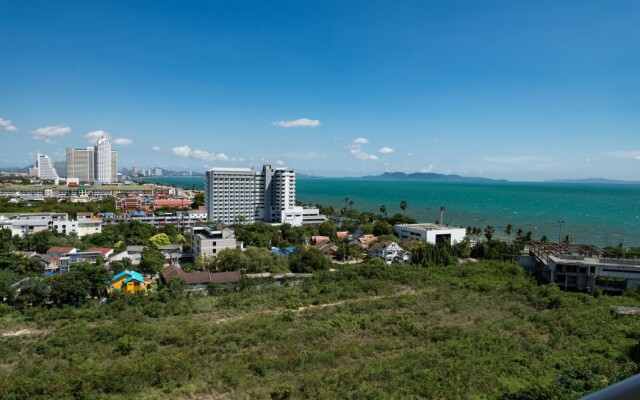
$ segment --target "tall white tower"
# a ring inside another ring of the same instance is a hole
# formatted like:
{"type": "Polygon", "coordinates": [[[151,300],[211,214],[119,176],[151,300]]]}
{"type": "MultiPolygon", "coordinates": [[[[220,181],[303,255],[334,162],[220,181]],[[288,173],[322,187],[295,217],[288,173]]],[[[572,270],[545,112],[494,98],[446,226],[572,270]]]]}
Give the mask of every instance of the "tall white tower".
{"type": "Polygon", "coordinates": [[[37,154],[36,167],[35,167],[38,171],[37,175],[39,179],[47,180],[55,180],[60,179],[56,171],[53,167],[52,163],[49,157],[42,154],[37,154]]]}
{"type": "Polygon", "coordinates": [[[97,140],[95,147],[95,178],[99,183],[112,183],[112,158],[111,141],[104,136],[97,140]]]}

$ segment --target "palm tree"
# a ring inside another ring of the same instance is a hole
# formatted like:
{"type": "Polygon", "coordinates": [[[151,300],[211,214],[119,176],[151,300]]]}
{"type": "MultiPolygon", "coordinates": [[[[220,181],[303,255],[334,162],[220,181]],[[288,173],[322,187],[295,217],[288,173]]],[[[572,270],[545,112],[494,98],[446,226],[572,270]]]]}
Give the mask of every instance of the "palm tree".
{"type": "Polygon", "coordinates": [[[484,229],[485,238],[486,237],[488,241],[490,241],[495,233],[495,229],[493,226],[489,225],[484,229]]]}
{"type": "Polygon", "coordinates": [[[349,197],[347,196],[345,196],[343,200],[346,204],[347,203],[349,202],[349,197]]]}
{"type": "Polygon", "coordinates": [[[406,216],[405,211],[407,207],[408,206],[406,201],[404,200],[403,199],[400,203],[400,207],[403,211],[403,215],[404,213],[406,216]]]}
{"type": "Polygon", "coordinates": [[[540,242],[545,243],[547,243],[549,240],[547,236],[545,235],[543,235],[540,240],[540,242]]]}
{"type": "Polygon", "coordinates": [[[381,205],[380,208],[380,212],[386,216],[387,212],[387,208],[386,205],[381,205]]]}
{"type": "Polygon", "coordinates": [[[473,227],[472,230],[472,232],[475,237],[476,242],[478,241],[478,237],[482,232],[481,228],[477,227],[473,227]]]}
{"type": "Polygon", "coordinates": [[[349,205],[351,209],[352,211],[353,209],[353,207],[354,201],[349,201],[349,205]]]}
{"type": "Polygon", "coordinates": [[[572,243],[573,242],[573,238],[569,235],[566,235],[562,240],[563,244],[567,245],[572,243]]]}
{"type": "Polygon", "coordinates": [[[512,233],[513,228],[512,224],[508,224],[505,228],[505,229],[504,233],[508,235],[509,239],[510,242],[511,240],[510,238],[512,233]]]}

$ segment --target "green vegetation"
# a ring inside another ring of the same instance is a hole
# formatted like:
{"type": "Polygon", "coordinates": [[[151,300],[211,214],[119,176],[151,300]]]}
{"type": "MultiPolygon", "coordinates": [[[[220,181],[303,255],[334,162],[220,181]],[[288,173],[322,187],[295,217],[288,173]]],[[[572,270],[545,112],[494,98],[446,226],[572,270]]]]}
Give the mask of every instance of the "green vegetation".
{"type": "Polygon", "coordinates": [[[618,318],[610,305],[640,305],[640,300],[630,297],[592,297],[562,292],[554,286],[539,286],[514,265],[491,262],[441,268],[399,266],[385,267],[373,262],[341,267],[335,272],[320,272],[300,285],[289,287],[266,286],[261,289],[245,286],[243,290],[216,290],[212,296],[183,298],[179,279],[175,288],[165,288],[148,296],[120,295],[108,304],[90,304],[77,308],[28,309],[22,312],[8,311],[0,320],[0,391],[6,399],[39,398],[168,398],[213,397],[225,395],[231,398],[542,398],[574,399],[638,372],[640,318],[618,318]]]}
{"type": "Polygon", "coordinates": [[[23,203],[11,203],[9,198],[4,197],[0,199],[0,213],[24,213],[47,212],[52,212],[67,213],[71,219],[75,219],[78,212],[91,212],[95,214],[99,212],[116,212],[116,206],[113,198],[104,199],[100,201],[84,203],[73,203],[67,200],[58,201],[56,198],[48,198],[41,202],[30,205],[23,203]]]}

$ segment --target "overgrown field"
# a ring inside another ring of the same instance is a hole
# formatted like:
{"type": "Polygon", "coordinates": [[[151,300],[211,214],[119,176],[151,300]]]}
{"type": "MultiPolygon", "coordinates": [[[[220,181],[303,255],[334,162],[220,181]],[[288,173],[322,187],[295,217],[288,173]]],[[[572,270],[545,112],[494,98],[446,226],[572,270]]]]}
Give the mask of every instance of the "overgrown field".
{"type": "Polygon", "coordinates": [[[0,391],[2,399],[63,398],[314,398],[318,399],[341,398],[576,398],[638,372],[640,318],[617,318],[613,305],[640,305],[640,301],[627,297],[599,297],[564,293],[552,286],[539,286],[514,265],[486,262],[470,265],[439,268],[357,266],[320,274],[300,286],[251,288],[236,292],[222,291],[210,297],[156,300],[126,296],[108,305],[98,304],[79,308],[15,311],[6,310],[0,321],[0,391]]]}

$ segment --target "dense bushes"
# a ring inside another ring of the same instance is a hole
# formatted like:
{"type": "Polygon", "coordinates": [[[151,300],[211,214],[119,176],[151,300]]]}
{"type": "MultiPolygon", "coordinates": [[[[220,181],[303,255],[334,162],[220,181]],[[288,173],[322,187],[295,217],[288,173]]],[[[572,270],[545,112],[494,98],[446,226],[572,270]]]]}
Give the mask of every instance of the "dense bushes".
{"type": "Polygon", "coordinates": [[[5,399],[38,397],[166,398],[226,395],[233,398],[352,398],[356,397],[421,398],[491,398],[514,399],[551,398],[574,399],[637,372],[639,318],[618,318],[611,311],[611,304],[638,305],[638,300],[628,297],[592,297],[562,292],[553,286],[541,286],[512,264],[482,262],[472,265],[426,268],[401,265],[387,267],[373,260],[356,266],[336,266],[337,271],[321,271],[297,285],[283,287],[268,285],[259,288],[248,285],[242,290],[214,290],[212,296],[183,298],[181,288],[164,288],[147,296],[118,294],[107,304],[89,304],[76,308],[29,309],[0,316],[1,332],[29,329],[32,334],[5,336],[0,342],[0,389],[5,399]]]}

